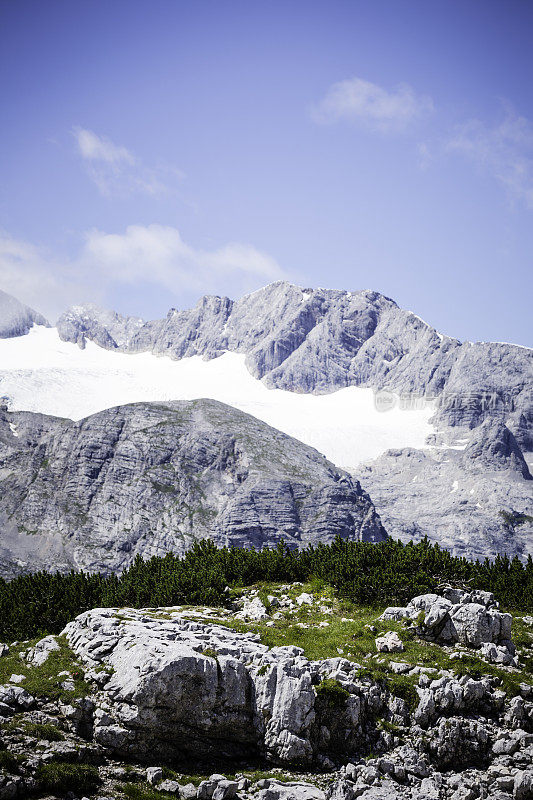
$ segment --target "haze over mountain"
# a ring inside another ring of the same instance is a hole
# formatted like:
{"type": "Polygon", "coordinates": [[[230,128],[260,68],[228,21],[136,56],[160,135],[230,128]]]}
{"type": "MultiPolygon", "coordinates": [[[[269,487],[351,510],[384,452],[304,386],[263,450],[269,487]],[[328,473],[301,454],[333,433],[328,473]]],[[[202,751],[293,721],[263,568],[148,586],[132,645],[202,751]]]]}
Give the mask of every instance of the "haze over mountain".
{"type": "MultiPolygon", "coordinates": [[[[2,537],[4,573],[38,566],[50,547],[58,564],[118,569],[135,553],[147,555],[167,549],[179,552],[197,535],[247,544],[273,544],[283,535],[296,544],[327,539],[335,532],[351,537],[384,535],[377,515],[370,528],[362,520],[357,492],[342,500],[340,517],[316,494],[331,478],[306,478],[306,513],[298,519],[300,499],[289,478],[303,458],[291,443],[285,474],[274,476],[270,462],[257,466],[254,453],[246,455],[261,488],[261,511],[248,481],[246,491],[255,510],[235,527],[220,496],[220,486],[208,478],[212,458],[199,457],[193,464],[211,523],[196,514],[192,528],[182,530],[191,485],[184,489],[179,450],[171,482],[156,478],[164,494],[149,491],[148,511],[138,510],[148,485],[142,476],[160,462],[159,445],[152,435],[141,445],[119,432],[118,439],[129,453],[126,474],[136,476],[123,505],[106,488],[106,477],[120,471],[114,446],[94,443],[91,431],[105,429],[118,418],[127,430],[144,430],[143,420],[162,413],[155,401],[169,402],[209,397],[240,409],[317,449],[341,469],[348,469],[369,493],[367,512],[379,515],[388,534],[406,540],[427,535],[458,554],[483,558],[503,551],[525,557],[533,545],[532,459],[533,445],[533,350],[504,343],[466,343],[444,336],[379,292],[305,289],[279,281],[236,301],[208,295],[189,311],[170,310],[165,319],[145,322],[90,305],[73,307],[60,316],[56,328],[47,330],[39,317],[27,335],[14,334],[0,344],[0,391],[6,404],[1,472],[5,495],[2,537]],[[170,512],[163,535],[159,514],[172,498],[178,498],[179,515],[170,512]],[[94,423],[81,418],[112,407],[139,401],[143,404],[96,415],[94,423]],[[312,526],[312,504],[316,517],[332,515],[330,527],[312,526]],[[39,413],[83,421],[77,426],[39,413]],[[78,494],[78,518],[71,505],[78,494]],[[278,504],[293,511],[276,512],[278,504]],[[74,474],[86,476],[76,484],[74,474]]],[[[220,433],[234,438],[241,424],[230,407],[219,413],[220,433]]],[[[279,434],[257,420],[252,439],[259,436],[274,452],[279,434]]],[[[187,414],[186,440],[205,435],[187,414]]],[[[225,466],[219,469],[222,482],[241,480],[225,466]]],[[[162,419],[162,438],[176,435],[162,419]]],[[[216,436],[207,449],[222,447],[216,436]]]]}

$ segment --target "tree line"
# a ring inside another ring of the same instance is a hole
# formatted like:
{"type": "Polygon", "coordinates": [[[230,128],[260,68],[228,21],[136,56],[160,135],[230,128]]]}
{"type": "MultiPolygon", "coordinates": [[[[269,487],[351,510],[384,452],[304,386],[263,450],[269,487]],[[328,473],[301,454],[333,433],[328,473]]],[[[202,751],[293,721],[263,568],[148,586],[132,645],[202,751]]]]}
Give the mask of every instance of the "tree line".
{"type": "Polygon", "coordinates": [[[377,544],[348,541],[338,537],[333,543],[310,546],[300,551],[290,549],[282,542],[272,549],[218,548],[209,540],[198,541],[183,557],[169,554],[144,561],[139,555],[121,575],[103,575],[72,571],[66,574],[43,572],[21,575],[10,581],[0,579],[0,640],[13,641],[61,631],[67,622],[83,611],[96,607],[152,607],[186,604],[224,606],[230,602],[228,587],[246,586],[262,582],[289,582],[317,579],[334,586],[340,597],[365,605],[404,604],[415,595],[437,590],[444,583],[493,591],[502,607],[532,612],[533,608],[533,560],[530,555],[526,563],[502,555],[491,561],[470,561],[452,554],[426,539],[416,544],[389,540],[377,544]]]}

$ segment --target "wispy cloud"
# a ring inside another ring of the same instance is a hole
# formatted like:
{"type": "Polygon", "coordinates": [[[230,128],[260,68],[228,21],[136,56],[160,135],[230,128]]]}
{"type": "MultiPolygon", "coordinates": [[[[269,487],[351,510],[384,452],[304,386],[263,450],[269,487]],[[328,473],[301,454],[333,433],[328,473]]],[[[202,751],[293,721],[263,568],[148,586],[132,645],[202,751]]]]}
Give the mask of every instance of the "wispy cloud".
{"type": "Polygon", "coordinates": [[[447,152],[459,153],[473,163],[479,168],[488,172],[508,191],[511,196],[524,202],[528,208],[533,209],[533,125],[527,118],[518,115],[508,106],[504,118],[498,124],[490,126],[478,119],[471,119],[456,128],[453,134],[446,143],[445,148],[447,152]]]}
{"type": "Polygon", "coordinates": [[[97,302],[101,300],[101,293],[95,281],[90,279],[90,275],[78,271],[76,262],[26,241],[14,238],[7,233],[0,231],[0,288],[16,297],[52,319],[77,299],[82,298],[97,302]]]}
{"type": "Polygon", "coordinates": [[[75,128],[74,132],[81,156],[89,161],[104,162],[115,165],[132,165],[136,163],[136,160],[132,153],[125,147],[115,145],[111,140],[103,136],[99,136],[92,131],[80,128],[75,128]]]}
{"type": "Polygon", "coordinates": [[[147,226],[135,225],[127,227],[125,232],[117,234],[94,230],[87,233],[77,255],[70,258],[61,258],[31,243],[14,239],[5,233],[0,235],[0,287],[53,318],[72,303],[90,301],[105,302],[106,293],[116,286],[156,286],[169,293],[168,305],[179,303],[185,292],[229,294],[238,295],[257,288],[269,282],[290,277],[272,257],[249,244],[233,242],[214,249],[195,248],[184,241],[176,228],[155,224],[147,226]]]}
{"type": "Polygon", "coordinates": [[[402,83],[390,91],[378,85],[358,77],[354,77],[334,84],[329,89],[324,97],[312,110],[312,118],[319,123],[332,123],[345,120],[355,122],[382,133],[399,132],[404,130],[413,122],[432,110],[433,103],[430,97],[417,94],[410,85],[402,83]]]}
{"type": "Polygon", "coordinates": [[[183,178],[183,173],[173,167],[148,167],[126,147],[116,144],[106,137],[84,128],[75,127],[72,132],[76,142],[78,152],[82,159],[88,174],[103,195],[126,195],[139,192],[154,195],[159,195],[170,190],[172,183],[183,178]]]}
{"type": "Polygon", "coordinates": [[[121,234],[111,234],[96,230],[89,232],[86,237],[83,259],[95,264],[100,271],[111,276],[114,281],[131,284],[142,282],[153,282],[177,294],[185,288],[196,290],[201,293],[215,290],[229,280],[236,280],[244,285],[259,278],[263,281],[276,280],[285,277],[284,272],[273,258],[250,245],[239,243],[230,243],[213,250],[198,249],[186,244],[175,227],[153,224],[148,226],[131,225],[121,234]]]}

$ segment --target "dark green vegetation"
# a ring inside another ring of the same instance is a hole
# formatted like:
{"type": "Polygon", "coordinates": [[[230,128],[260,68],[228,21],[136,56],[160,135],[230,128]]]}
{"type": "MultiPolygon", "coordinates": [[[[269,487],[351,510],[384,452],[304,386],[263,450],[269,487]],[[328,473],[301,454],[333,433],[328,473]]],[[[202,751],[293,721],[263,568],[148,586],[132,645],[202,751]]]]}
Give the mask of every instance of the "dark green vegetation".
{"type": "Polygon", "coordinates": [[[507,527],[514,530],[515,527],[524,524],[533,522],[533,517],[529,515],[522,513],[513,511],[509,512],[503,510],[499,512],[499,513],[507,527]]]}
{"type": "Polygon", "coordinates": [[[327,707],[331,709],[335,708],[340,709],[344,708],[347,700],[349,696],[349,692],[342,686],[338,680],[327,678],[321,681],[316,688],[317,698],[324,703],[327,707]]]}
{"type": "Polygon", "coordinates": [[[426,540],[416,544],[390,540],[382,543],[351,542],[338,538],[330,545],[320,545],[300,551],[291,550],[282,543],[275,548],[261,551],[241,548],[216,548],[212,541],[200,541],[182,558],[170,554],[144,562],[139,556],[121,576],[104,576],[73,572],[64,575],[42,572],[18,577],[10,582],[0,580],[0,639],[11,641],[60,631],[68,621],[83,611],[95,607],[152,607],[182,604],[224,606],[231,600],[226,587],[246,586],[264,581],[291,582],[315,579],[324,581],[333,586],[340,597],[365,605],[403,604],[416,595],[435,590],[444,581],[492,591],[504,608],[525,610],[533,610],[533,558],[523,564],[518,558],[497,557],[494,562],[473,562],[457,557],[426,540]]]}
{"type": "Polygon", "coordinates": [[[101,782],[96,767],[89,765],[52,762],[40,764],[36,776],[37,780],[40,782],[44,789],[54,792],[63,792],[67,791],[91,793],[98,787],[101,782]]]}

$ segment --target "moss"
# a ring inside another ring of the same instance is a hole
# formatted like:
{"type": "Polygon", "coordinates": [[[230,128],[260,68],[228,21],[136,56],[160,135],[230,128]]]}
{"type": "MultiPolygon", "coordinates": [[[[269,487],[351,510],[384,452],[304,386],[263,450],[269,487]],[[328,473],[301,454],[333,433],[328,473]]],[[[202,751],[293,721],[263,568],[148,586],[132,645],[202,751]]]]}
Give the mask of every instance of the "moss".
{"type": "Polygon", "coordinates": [[[500,510],[498,513],[503,520],[505,525],[510,528],[514,528],[523,524],[533,522],[533,516],[528,515],[520,512],[513,511],[509,512],[505,510],[500,510]]]}
{"type": "Polygon", "coordinates": [[[212,648],[208,647],[202,651],[202,655],[217,660],[218,658],[218,654],[216,650],[212,648]]]}
{"type": "Polygon", "coordinates": [[[259,676],[264,676],[266,673],[268,668],[267,665],[263,665],[258,669],[257,674],[259,676]]]}
{"type": "Polygon", "coordinates": [[[162,493],[174,493],[176,490],[174,486],[168,484],[164,484],[157,481],[151,481],[153,487],[155,491],[162,493]]]}
{"type": "Polygon", "coordinates": [[[97,768],[92,765],[51,762],[46,764],[41,763],[38,768],[36,774],[36,778],[45,790],[55,792],[65,792],[69,791],[76,792],[92,793],[97,789],[101,782],[97,768]]]}
{"type": "Polygon", "coordinates": [[[4,770],[9,773],[14,774],[18,774],[20,765],[19,760],[16,755],[5,749],[0,749],[0,769],[4,770]]]}
{"type": "Polygon", "coordinates": [[[329,709],[343,709],[346,705],[347,700],[350,695],[348,691],[342,686],[338,680],[326,678],[316,687],[317,698],[329,709]]]}

